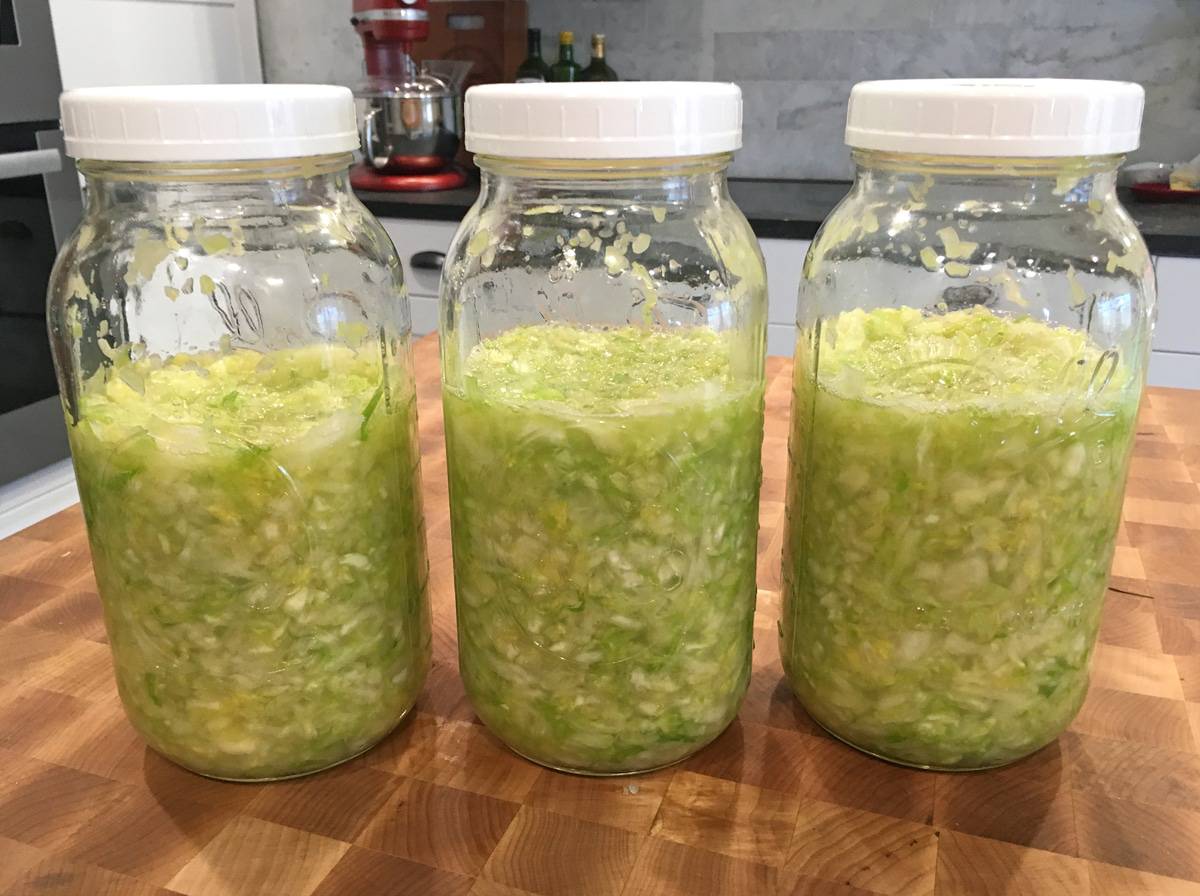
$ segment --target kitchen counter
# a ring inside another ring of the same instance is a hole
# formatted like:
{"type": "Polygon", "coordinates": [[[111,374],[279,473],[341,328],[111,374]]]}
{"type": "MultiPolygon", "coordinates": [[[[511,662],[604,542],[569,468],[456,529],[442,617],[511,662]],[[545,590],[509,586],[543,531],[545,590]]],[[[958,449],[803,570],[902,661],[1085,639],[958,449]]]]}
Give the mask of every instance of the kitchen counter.
{"type": "Polygon", "coordinates": [[[1069,732],[1035,755],[1004,770],[941,775],[904,769],[865,757],[820,732],[783,684],[776,642],[790,369],[786,358],[769,361],[754,672],[740,716],[716,743],[674,768],[631,778],[586,779],[543,770],[508,753],[475,721],[457,675],[448,510],[436,342],[430,336],[417,343],[420,425],[434,615],[434,669],[414,715],[377,748],[337,769],[297,781],[260,785],[221,784],[187,773],[146,749],[125,721],[117,700],[81,515],[76,506],[0,543],[0,894],[204,894],[214,896],[402,893],[507,896],[843,894],[1069,894],[1196,893],[1200,883],[1200,403],[1200,393],[1152,388],[1144,405],[1089,699],[1069,732]]]}
{"type": "MultiPolygon", "coordinates": [[[[840,181],[806,181],[733,178],[729,181],[731,194],[748,219],[758,238],[811,239],[824,219],[849,188],[849,183],[840,181]]],[[[1120,191],[1122,201],[1138,223],[1153,255],[1200,257],[1200,203],[1182,203],[1148,202],[1135,199],[1126,189],[1120,191]]],[[[445,221],[459,221],[476,199],[479,185],[472,184],[459,189],[429,193],[386,193],[359,191],[358,195],[376,216],[445,221]]]]}

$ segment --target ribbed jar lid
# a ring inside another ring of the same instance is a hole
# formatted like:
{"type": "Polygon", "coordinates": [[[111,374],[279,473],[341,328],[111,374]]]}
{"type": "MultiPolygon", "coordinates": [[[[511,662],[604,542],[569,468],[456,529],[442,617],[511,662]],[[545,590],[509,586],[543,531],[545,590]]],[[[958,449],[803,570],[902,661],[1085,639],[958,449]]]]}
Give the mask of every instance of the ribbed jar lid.
{"type": "Polygon", "coordinates": [[[1126,152],[1138,148],[1145,90],[1135,83],[1093,80],[998,78],[871,81],[859,83],[851,90],[844,141],[852,147],[895,152],[966,156],[1049,157],[1096,155],[1126,152]]]}
{"type": "Polygon", "coordinates": [[[489,155],[519,158],[580,159],[662,158],[696,156],[733,151],[741,147],[742,102],[740,89],[732,83],[688,82],[584,82],[553,84],[490,84],[469,88],[465,100],[465,145],[469,151],[489,155]]]}
{"type": "Polygon", "coordinates": [[[63,94],[60,102],[67,155],[76,158],[117,161],[233,161],[297,157],[356,150],[359,144],[354,98],[348,88],[324,85],[238,84],[97,88],[76,89],[63,94]]]}

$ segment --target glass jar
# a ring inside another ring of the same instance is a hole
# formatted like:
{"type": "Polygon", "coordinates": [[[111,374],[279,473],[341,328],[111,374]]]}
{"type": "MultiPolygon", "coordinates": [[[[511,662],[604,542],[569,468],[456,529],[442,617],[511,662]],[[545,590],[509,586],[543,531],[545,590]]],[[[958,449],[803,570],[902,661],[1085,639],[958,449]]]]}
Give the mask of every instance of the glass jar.
{"type": "Polygon", "coordinates": [[[467,140],[482,171],[482,190],[449,249],[442,287],[442,360],[461,674],[477,714],[514,751],[547,766],[587,774],[633,773],[676,762],[714,739],[733,719],[749,680],[755,595],[757,510],[762,432],[766,295],[763,264],[750,228],[728,195],[724,172],[740,139],[740,92],[733,84],[578,84],[473,87],[466,96],[467,140]]]}
{"type": "Polygon", "coordinates": [[[195,772],[225,779],[271,779],[312,772],[358,755],[388,733],[411,709],[430,664],[430,628],[408,307],[397,256],[386,234],[348,188],[348,169],[357,140],[351,94],[343,88],[231,86],[71,91],[62,100],[67,146],[88,183],[85,219],[59,255],[49,288],[49,324],[81,499],[121,699],[134,726],[153,749],[195,772]]]}
{"type": "Polygon", "coordinates": [[[1154,314],[1155,280],[1145,245],[1114,190],[1118,164],[1137,143],[1143,93],[1137,85],[1100,82],[873,82],[854,88],[846,131],[858,170],[854,186],[822,226],[806,259],[800,291],[783,573],[781,652],[788,681],[812,717],[840,739],[877,756],[920,767],[967,769],[1003,765],[1038,749],[1064,730],[1083,703],[1114,544],[1154,314]]]}

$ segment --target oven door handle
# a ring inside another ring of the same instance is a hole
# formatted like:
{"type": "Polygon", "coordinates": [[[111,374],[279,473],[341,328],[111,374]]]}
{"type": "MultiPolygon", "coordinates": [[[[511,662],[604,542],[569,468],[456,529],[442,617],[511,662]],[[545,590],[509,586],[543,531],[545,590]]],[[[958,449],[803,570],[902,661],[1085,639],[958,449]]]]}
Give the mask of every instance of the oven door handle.
{"type": "Polygon", "coordinates": [[[41,149],[0,154],[0,180],[53,173],[61,171],[63,167],[63,157],[56,148],[41,149]]]}

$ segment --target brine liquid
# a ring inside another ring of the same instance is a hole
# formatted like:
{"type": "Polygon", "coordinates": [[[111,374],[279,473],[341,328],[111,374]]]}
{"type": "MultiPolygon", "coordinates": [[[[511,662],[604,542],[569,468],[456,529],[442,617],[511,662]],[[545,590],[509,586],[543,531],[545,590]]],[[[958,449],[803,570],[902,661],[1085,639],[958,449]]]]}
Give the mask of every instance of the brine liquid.
{"type": "Polygon", "coordinates": [[[121,364],[81,390],[78,424],[69,427],[72,447],[121,698],[133,724],[154,748],[198,773],[236,779],[284,777],[322,768],[359,753],[387,733],[412,706],[426,673],[430,652],[427,568],[418,482],[414,392],[407,366],[398,360],[381,365],[379,346],[358,353],[336,345],[260,353],[252,351],[121,364]]]}
{"type": "Polygon", "coordinates": [[[724,338],[707,330],[660,332],[632,327],[604,331],[554,325],[514,329],[477,346],[466,361],[464,388],[444,391],[449,466],[461,672],[470,698],[482,720],[515,750],[543,764],[586,773],[613,774],[654,768],[681,759],[715,738],[733,720],[750,674],[762,412],[761,385],[737,385],[730,375],[724,338]]]}
{"type": "Polygon", "coordinates": [[[802,335],[796,366],[783,583],[781,656],[791,685],[812,716],[838,736],[871,753],[918,766],[973,769],[1013,761],[1052,740],[1069,724],[1083,702],[1117,527],[1141,379],[1074,330],[1003,317],[979,307],[935,316],[900,308],[850,312],[824,322],[820,336],[802,335]]]}

